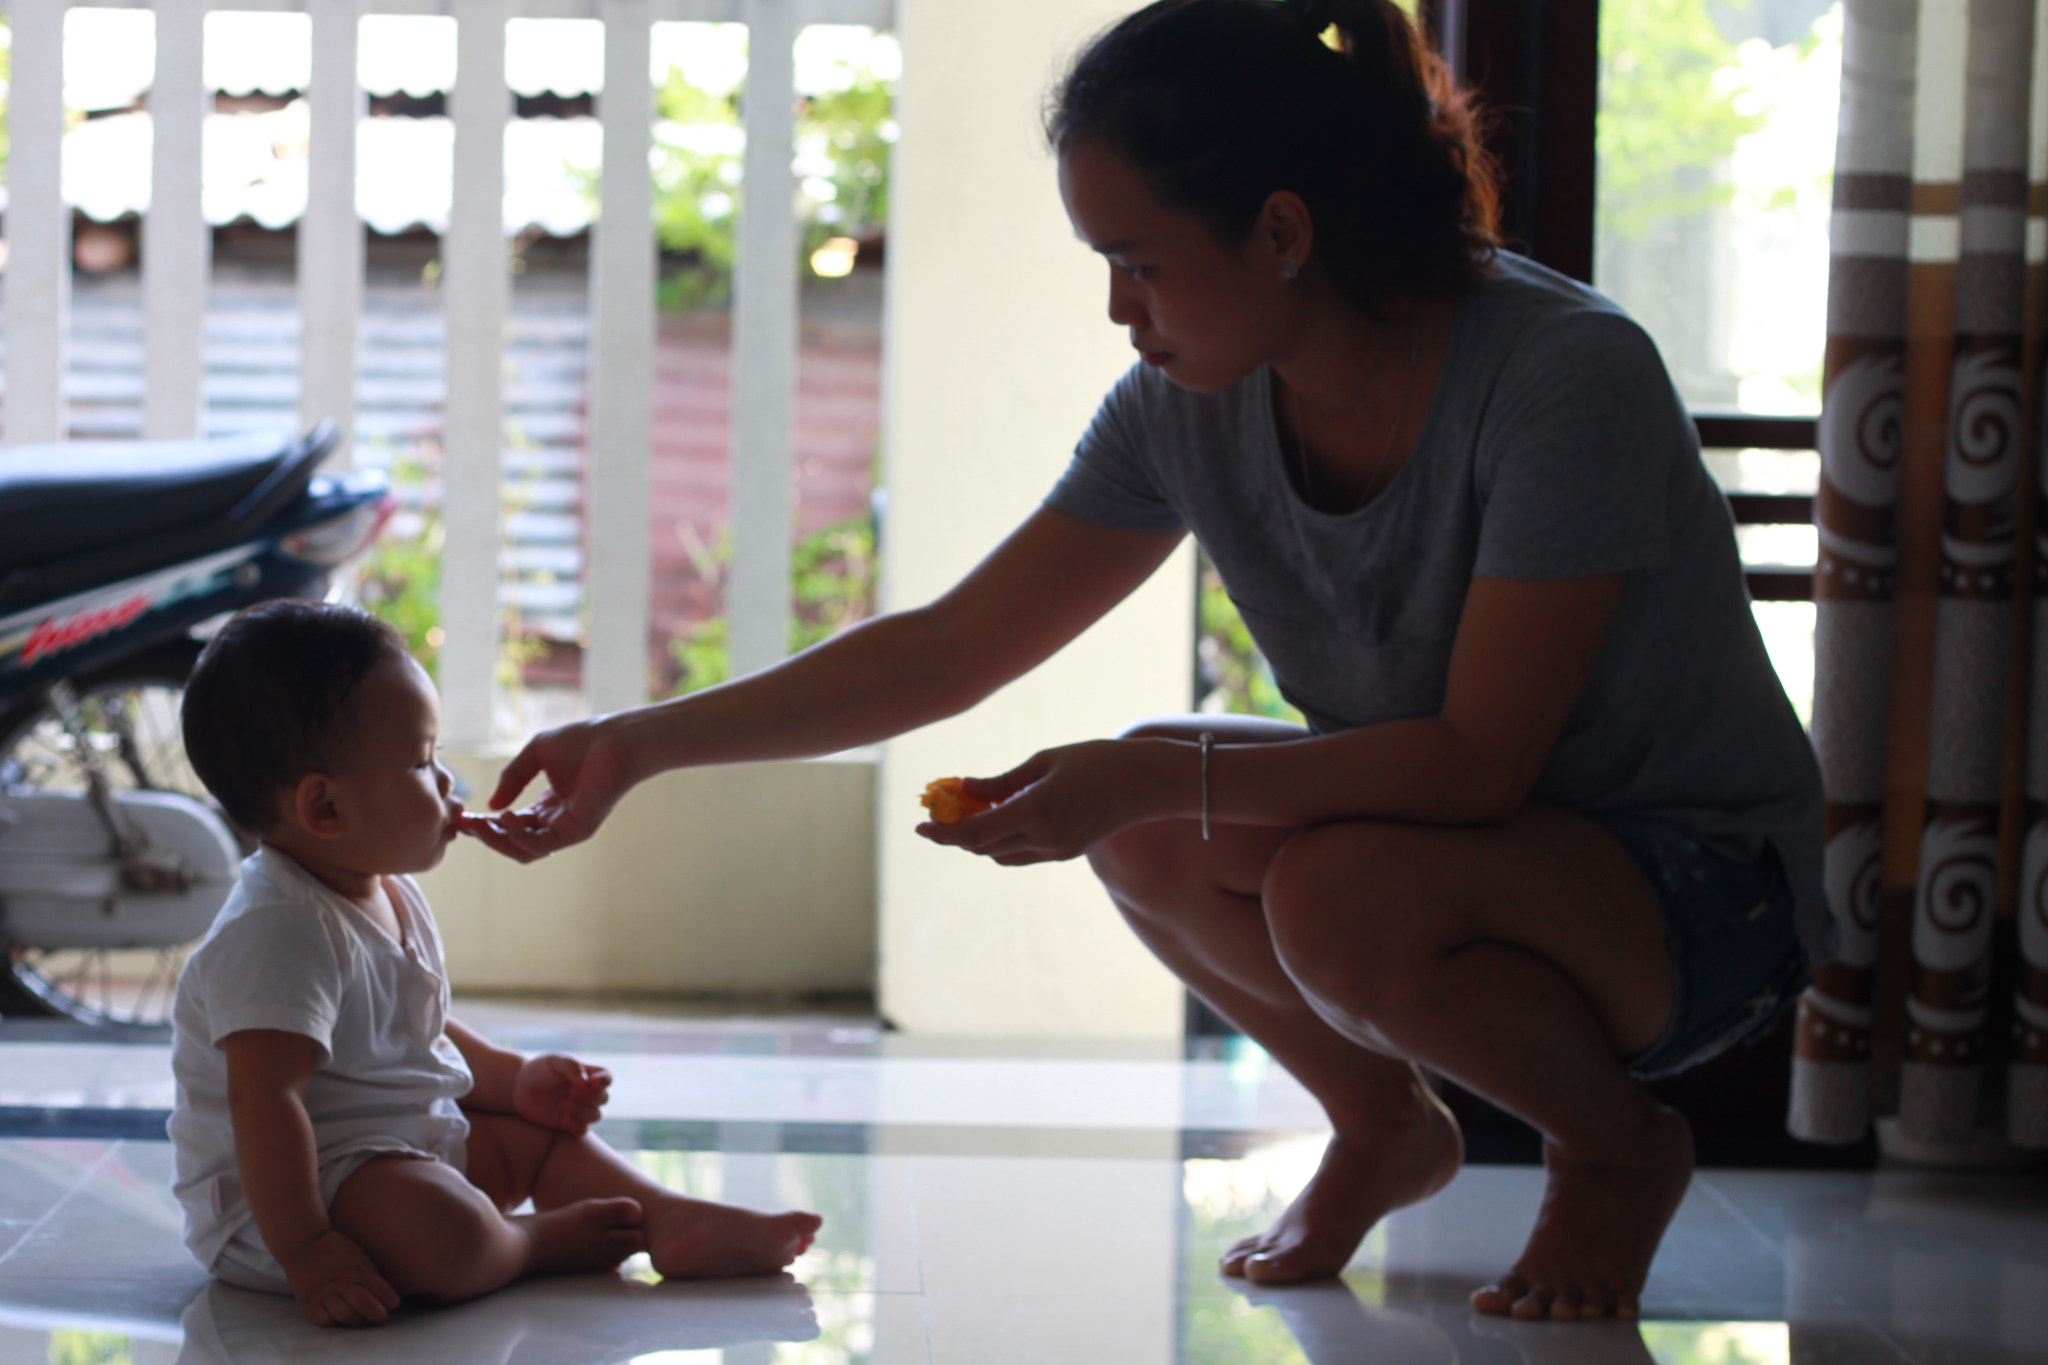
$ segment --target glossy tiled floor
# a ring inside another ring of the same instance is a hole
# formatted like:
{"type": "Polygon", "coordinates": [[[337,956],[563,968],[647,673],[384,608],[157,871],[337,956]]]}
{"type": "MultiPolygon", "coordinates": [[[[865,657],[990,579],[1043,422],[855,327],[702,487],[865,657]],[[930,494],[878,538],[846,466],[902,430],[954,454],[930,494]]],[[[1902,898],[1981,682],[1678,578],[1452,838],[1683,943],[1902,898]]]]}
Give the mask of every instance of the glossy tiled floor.
{"type": "Polygon", "coordinates": [[[849,1023],[727,1024],[525,1012],[471,1005],[463,1017],[515,1046],[571,1049],[612,1066],[619,1079],[604,1135],[678,1187],[743,1203],[811,1206],[828,1218],[819,1243],[789,1277],[713,1284],[659,1285],[642,1273],[533,1281],[456,1309],[410,1312],[373,1332],[323,1332],[303,1324],[290,1302],[208,1284],[182,1251],[160,1119],[171,1095],[164,1047],[50,1040],[0,1027],[0,1365],[234,1365],[337,1359],[444,1365],[998,1365],[1027,1361],[1077,1365],[1290,1365],[1764,1365],[1792,1361],[1941,1365],[2048,1361],[2048,1184],[2040,1178],[1705,1171],[1696,1181],[1651,1276],[1643,1325],[1551,1326],[1474,1319],[1464,1295],[1513,1257],[1541,1192],[1536,1170],[1472,1166],[1439,1196],[1377,1229],[1341,1283],[1251,1293],[1213,1272],[1220,1248],[1270,1218],[1312,1168],[1319,1147],[1314,1106],[1257,1055],[1192,1063],[1133,1048],[920,1047],[849,1023]]]}

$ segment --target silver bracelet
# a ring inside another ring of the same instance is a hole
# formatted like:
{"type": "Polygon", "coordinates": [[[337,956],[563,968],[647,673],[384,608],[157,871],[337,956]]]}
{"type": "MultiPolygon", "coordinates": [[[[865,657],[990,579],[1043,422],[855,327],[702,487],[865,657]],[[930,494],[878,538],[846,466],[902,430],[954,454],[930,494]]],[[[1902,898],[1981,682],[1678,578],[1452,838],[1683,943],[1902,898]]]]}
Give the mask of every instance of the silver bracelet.
{"type": "Polygon", "coordinates": [[[1215,738],[1213,731],[1204,731],[1199,734],[1201,806],[1200,815],[1201,838],[1206,842],[1211,840],[1210,805],[1210,758],[1215,738]]]}

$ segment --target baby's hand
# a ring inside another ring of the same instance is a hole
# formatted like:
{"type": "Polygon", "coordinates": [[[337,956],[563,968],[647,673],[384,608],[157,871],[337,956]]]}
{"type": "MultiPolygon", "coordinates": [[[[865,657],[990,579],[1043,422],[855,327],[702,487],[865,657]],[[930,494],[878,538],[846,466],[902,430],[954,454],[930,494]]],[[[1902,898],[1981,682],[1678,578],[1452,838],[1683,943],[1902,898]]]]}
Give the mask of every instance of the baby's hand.
{"type": "Polygon", "coordinates": [[[401,1298],[379,1272],[367,1254],[345,1234],[330,1228],[280,1262],[297,1302],[315,1326],[354,1326],[381,1324],[399,1304],[401,1298]]]}
{"type": "Polygon", "coordinates": [[[605,1068],[588,1066],[561,1054],[546,1054],[526,1059],[514,1079],[513,1106],[517,1115],[535,1123],[581,1137],[598,1117],[609,1094],[611,1075],[605,1068]]]}

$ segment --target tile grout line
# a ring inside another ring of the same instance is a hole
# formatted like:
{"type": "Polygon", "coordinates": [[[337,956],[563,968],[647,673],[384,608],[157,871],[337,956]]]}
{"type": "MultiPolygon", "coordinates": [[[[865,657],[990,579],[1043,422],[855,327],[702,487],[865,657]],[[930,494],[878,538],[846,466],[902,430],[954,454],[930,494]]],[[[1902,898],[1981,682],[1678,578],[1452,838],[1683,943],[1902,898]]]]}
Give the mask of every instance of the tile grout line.
{"type": "MultiPolygon", "coordinates": [[[[1766,1234],[1734,1204],[1732,1200],[1707,1175],[1695,1173],[1695,1183],[1704,1187],[1716,1202],[1770,1251],[1784,1269],[1790,1269],[1783,1248],[1766,1234]]],[[[1922,1365],[1920,1358],[1908,1351],[1863,1310],[1838,1292],[1830,1291],[1830,1295],[1839,1306],[1847,1310],[1856,1322],[1896,1354],[1902,1365],[1922,1365]]]]}
{"type": "Polygon", "coordinates": [[[937,1365],[932,1338],[932,1317],[924,1270],[924,1260],[917,1194],[916,1165],[914,1161],[906,1160],[904,1166],[904,1179],[909,1210],[912,1247],[918,1282],[917,1294],[924,1345],[926,1365],[937,1365]]]}
{"type": "Polygon", "coordinates": [[[113,1157],[123,1143],[118,1139],[108,1144],[107,1148],[78,1179],[55,1201],[42,1217],[36,1220],[4,1253],[0,1253],[0,1269],[34,1238],[74,1196],[90,1182],[113,1157]]]}
{"type": "Polygon", "coordinates": [[[1765,1233],[1716,1185],[1710,1176],[1696,1171],[1694,1178],[1695,1185],[1704,1188],[1711,1198],[1756,1240],[1769,1250],[1782,1265],[1786,1262],[1782,1247],[1765,1233]]]}

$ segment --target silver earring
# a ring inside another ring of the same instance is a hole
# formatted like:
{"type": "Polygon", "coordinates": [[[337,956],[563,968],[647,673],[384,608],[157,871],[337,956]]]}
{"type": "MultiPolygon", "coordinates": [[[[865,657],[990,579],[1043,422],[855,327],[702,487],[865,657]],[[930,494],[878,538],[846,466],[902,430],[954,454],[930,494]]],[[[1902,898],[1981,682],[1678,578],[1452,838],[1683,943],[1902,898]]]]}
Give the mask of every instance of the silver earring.
{"type": "Polygon", "coordinates": [[[1292,259],[1283,260],[1282,269],[1283,277],[1291,282],[1298,276],[1299,268],[1297,262],[1292,259]]]}

